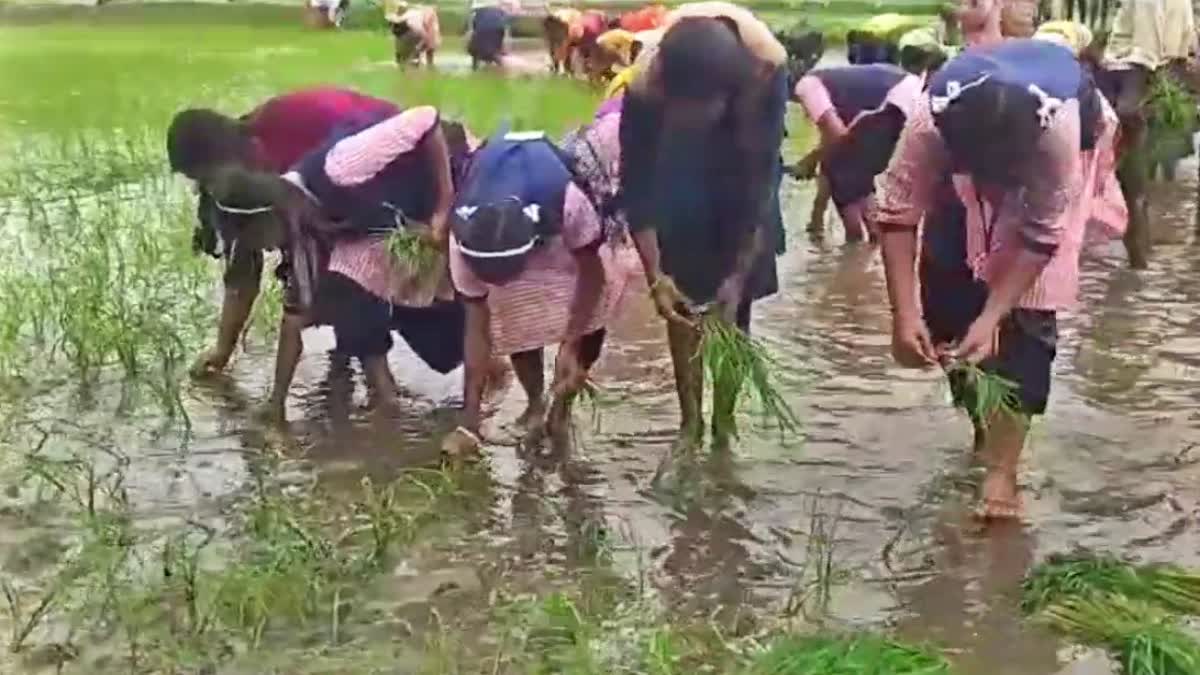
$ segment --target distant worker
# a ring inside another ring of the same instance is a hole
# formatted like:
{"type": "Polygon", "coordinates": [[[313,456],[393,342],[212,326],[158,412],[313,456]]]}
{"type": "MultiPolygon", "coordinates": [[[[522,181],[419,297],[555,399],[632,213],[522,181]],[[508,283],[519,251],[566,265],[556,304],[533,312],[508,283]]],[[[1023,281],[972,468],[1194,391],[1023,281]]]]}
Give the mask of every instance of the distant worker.
{"type": "Polygon", "coordinates": [[[435,54],[441,43],[440,22],[435,7],[424,5],[410,6],[405,2],[389,2],[385,16],[394,37],[394,52],[397,65],[419,65],[423,56],[427,66],[433,67],[435,54]]]}
{"type": "Polygon", "coordinates": [[[351,0],[307,0],[306,5],[307,21],[311,26],[321,28],[341,28],[351,0]]]}

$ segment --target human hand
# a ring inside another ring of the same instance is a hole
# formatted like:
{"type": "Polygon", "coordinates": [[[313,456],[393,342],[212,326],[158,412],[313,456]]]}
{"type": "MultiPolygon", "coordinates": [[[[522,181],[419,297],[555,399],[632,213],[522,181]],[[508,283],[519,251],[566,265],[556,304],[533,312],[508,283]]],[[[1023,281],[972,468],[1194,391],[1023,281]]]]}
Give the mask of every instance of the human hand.
{"type": "Polygon", "coordinates": [[[680,306],[686,308],[691,306],[691,302],[682,293],[671,278],[665,275],[660,275],[650,287],[651,297],[660,316],[670,322],[693,327],[694,322],[691,318],[680,312],[680,306]]]}
{"type": "Polygon", "coordinates": [[[732,275],[725,279],[719,287],[716,294],[716,310],[721,318],[731,325],[736,324],[737,311],[742,301],[744,286],[744,280],[738,275],[732,275]]]}
{"type": "Polygon", "coordinates": [[[217,348],[213,348],[201,354],[193,364],[189,371],[192,377],[200,378],[215,374],[223,371],[231,357],[230,353],[223,352],[217,348]]]}
{"type": "Polygon", "coordinates": [[[819,165],[819,160],[817,156],[810,154],[799,161],[789,169],[789,174],[794,178],[798,180],[810,180],[815,179],[819,165]]]}
{"type": "Polygon", "coordinates": [[[962,339],[955,346],[951,353],[955,359],[972,364],[977,364],[999,352],[999,322],[983,314],[973,322],[962,339]]]}
{"type": "Polygon", "coordinates": [[[477,458],[481,445],[480,437],[474,432],[460,426],[445,436],[441,444],[441,451],[446,458],[456,460],[477,458]]]}
{"type": "Polygon", "coordinates": [[[892,350],[895,360],[904,367],[915,368],[922,368],[929,367],[938,363],[938,357],[928,329],[923,319],[919,317],[894,316],[893,321],[892,350]]]}
{"type": "Polygon", "coordinates": [[[577,391],[583,387],[587,379],[588,373],[579,359],[578,341],[568,341],[561,345],[556,358],[554,378],[552,389],[555,396],[561,396],[577,391]]]}

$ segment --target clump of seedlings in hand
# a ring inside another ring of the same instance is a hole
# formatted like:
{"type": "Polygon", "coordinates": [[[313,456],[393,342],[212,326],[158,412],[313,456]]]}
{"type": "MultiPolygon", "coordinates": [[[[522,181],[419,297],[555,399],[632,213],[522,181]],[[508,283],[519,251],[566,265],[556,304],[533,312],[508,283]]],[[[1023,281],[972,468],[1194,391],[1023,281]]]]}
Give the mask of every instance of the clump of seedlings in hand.
{"type": "Polygon", "coordinates": [[[991,420],[998,414],[1003,414],[1020,419],[1026,419],[1019,395],[1019,384],[1002,376],[988,371],[968,362],[956,360],[948,363],[943,366],[947,374],[952,378],[957,380],[961,387],[961,392],[956,392],[956,404],[961,405],[982,428],[986,428],[991,420]]]}
{"type": "MultiPolygon", "coordinates": [[[[763,419],[785,433],[798,433],[802,424],[776,384],[775,375],[782,367],[761,341],[752,337],[714,313],[703,314],[699,324],[701,342],[698,354],[708,371],[714,387],[735,389],[739,398],[748,396],[763,419]]],[[[717,420],[717,424],[732,424],[732,421],[717,420]]],[[[736,434],[736,429],[717,430],[736,434]]]]}
{"type": "Polygon", "coordinates": [[[441,251],[435,246],[431,240],[418,229],[403,226],[399,226],[387,235],[386,245],[389,252],[396,261],[411,271],[415,277],[423,279],[434,273],[442,263],[443,259],[441,251]]]}

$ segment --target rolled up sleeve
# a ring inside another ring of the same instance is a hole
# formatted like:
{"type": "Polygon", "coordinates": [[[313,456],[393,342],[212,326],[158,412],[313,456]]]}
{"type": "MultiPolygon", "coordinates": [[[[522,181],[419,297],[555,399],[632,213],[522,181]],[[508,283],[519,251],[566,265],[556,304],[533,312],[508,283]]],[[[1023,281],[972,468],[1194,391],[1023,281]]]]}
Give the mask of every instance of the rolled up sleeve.
{"type": "Polygon", "coordinates": [[[1020,228],[1021,242],[1025,249],[1044,255],[1054,255],[1063,239],[1065,230],[1064,216],[1074,196],[1084,189],[1080,167],[1080,117],[1077,101],[1070,101],[1060,108],[1043,134],[1024,172],[1024,184],[1022,191],[1024,216],[1020,228]]]}
{"type": "Polygon", "coordinates": [[[876,179],[875,201],[869,213],[870,221],[885,227],[916,228],[925,214],[930,209],[937,184],[946,169],[948,160],[944,143],[934,123],[927,98],[918,102],[913,113],[907,120],[887,168],[876,179]]]}

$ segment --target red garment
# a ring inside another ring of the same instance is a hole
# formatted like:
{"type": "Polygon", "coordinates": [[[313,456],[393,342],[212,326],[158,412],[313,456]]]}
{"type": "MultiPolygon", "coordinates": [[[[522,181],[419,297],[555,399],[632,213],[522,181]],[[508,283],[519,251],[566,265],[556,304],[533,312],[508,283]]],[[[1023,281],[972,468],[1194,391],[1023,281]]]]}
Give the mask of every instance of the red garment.
{"type": "Polygon", "coordinates": [[[302,90],[271,98],[246,115],[245,120],[256,143],[258,158],[261,168],[280,173],[286,171],[305,154],[327,140],[333,132],[343,125],[362,120],[376,119],[397,114],[400,109],[393,103],[346,89],[331,87],[323,87],[302,90]]]}
{"type": "Polygon", "coordinates": [[[580,20],[584,41],[593,41],[608,29],[606,15],[602,12],[592,10],[584,12],[580,20]]]}
{"type": "Polygon", "coordinates": [[[638,10],[627,13],[620,18],[620,27],[625,30],[636,33],[642,31],[651,30],[661,27],[665,20],[667,9],[661,5],[649,5],[638,10]]]}

